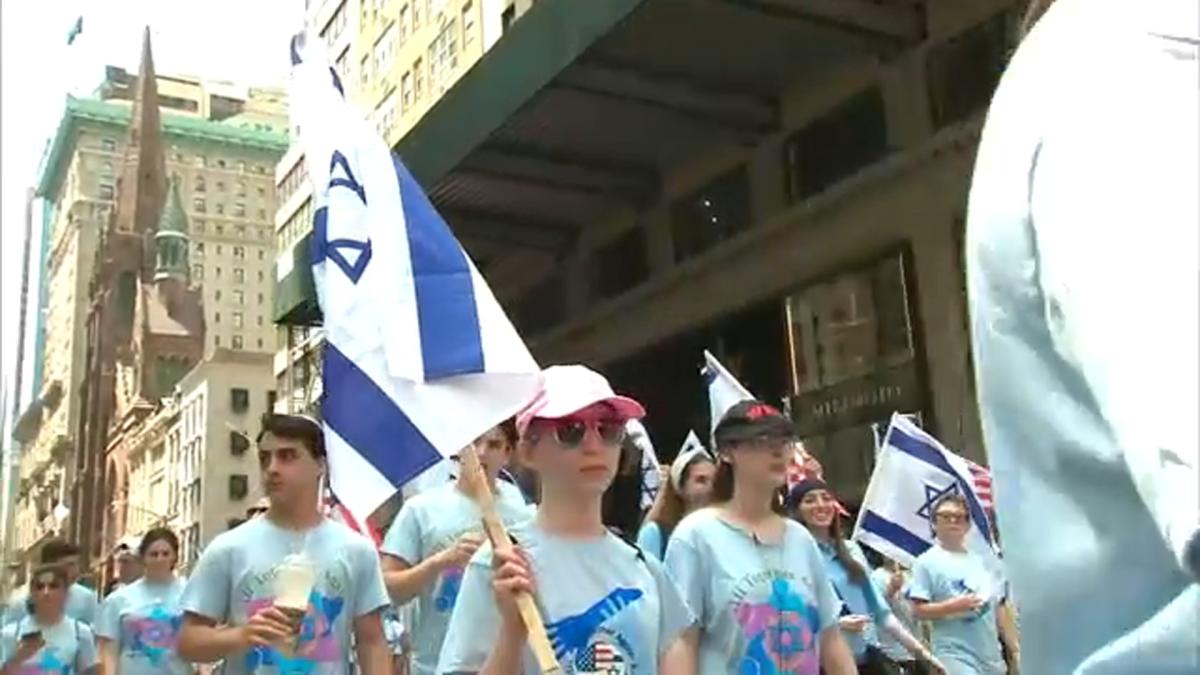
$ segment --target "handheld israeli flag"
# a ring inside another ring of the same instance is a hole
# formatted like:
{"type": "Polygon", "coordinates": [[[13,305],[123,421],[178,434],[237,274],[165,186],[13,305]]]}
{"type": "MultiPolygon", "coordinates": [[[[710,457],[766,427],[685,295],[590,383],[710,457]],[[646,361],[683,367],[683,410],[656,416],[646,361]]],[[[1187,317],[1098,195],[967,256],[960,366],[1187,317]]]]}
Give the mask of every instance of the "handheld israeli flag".
{"type": "Polygon", "coordinates": [[[341,83],[325,57],[322,41],[298,35],[291,42],[293,70],[290,103],[314,188],[313,273],[327,336],[324,351],[322,413],[326,438],[331,492],[357,519],[363,520],[403,485],[528,405],[541,388],[540,370],[477,270],[413,177],[372,127],[345,101],[341,83]]]}
{"type": "Polygon", "coordinates": [[[974,487],[968,461],[945,448],[939,441],[921,429],[906,416],[893,414],[874,468],[854,530],[852,538],[907,566],[934,544],[932,525],[933,508],[943,496],[960,493],[966,500],[972,525],[966,543],[968,549],[985,557],[996,570],[999,566],[992,542],[990,523],[974,487]]]}
{"type": "Polygon", "coordinates": [[[711,425],[710,432],[710,438],[720,420],[728,410],[738,403],[747,400],[754,400],[754,396],[720,363],[712,353],[706,350],[704,354],[705,364],[701,371],[706,383],[709,396],[711,425]]]}
{"type": "Polygon", "coordinates": [[[641,451],[640,471],[641,479],[641,491],[640,508],[644,510],[649,508],[653,503],[660,488],[661,478],[659,471],[659,461],[652,441],[648,432],[640,420],[629,420],[626,424],[626,430],[631,440],[641,451]]]}

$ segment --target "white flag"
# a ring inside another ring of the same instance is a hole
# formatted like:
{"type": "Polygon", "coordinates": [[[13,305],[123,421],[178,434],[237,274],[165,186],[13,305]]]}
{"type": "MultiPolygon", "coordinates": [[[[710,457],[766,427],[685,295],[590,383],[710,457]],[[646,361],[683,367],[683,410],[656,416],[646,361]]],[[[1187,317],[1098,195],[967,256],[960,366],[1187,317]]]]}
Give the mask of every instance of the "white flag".
{"type": "Polygon", "coordinates": [[[322,413],[326,436],[331,490],[339,501],[361,522],[404,484],[523,408],[536,397],[541,385],[541,371],[475,267],[413,177],[374,130],[344,99],[341,84],[324,55],[323,40],[295,38],[292,43],[293,70],[290,103],[314,187],[313,272],[327,335],[324,355],[322,413]]]}
{"type": "Polygon", "coordinates": [[[754,396],[707,350],[703,353],[705,357],[705,365],[702,370],[708,390],[710,406],[710,417],[711,421],[710,438],[724,414],[737,403],[748,400],[754,400],[754,396]]]}
{"type": "Polygon", "coordinates": [[[966,543],[968,549],[983,556],[994,569],[998,569],[998,561],[992,544],[990,522],[976,492],[968,461],[945,448],[939,441],[918,427],[905,416],[894,414],[877,458],[852,537],[907,566],[934,544],[932,525],[932,510],[939,499],[948,494],[961,494],[966,500],[972,525],[966,543]]]}

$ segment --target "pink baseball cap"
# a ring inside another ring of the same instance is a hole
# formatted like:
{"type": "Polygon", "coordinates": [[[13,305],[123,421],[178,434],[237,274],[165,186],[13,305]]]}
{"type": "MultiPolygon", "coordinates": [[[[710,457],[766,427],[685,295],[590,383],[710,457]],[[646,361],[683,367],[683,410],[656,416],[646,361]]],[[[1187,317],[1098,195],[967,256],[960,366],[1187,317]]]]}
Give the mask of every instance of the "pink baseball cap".
{"type": "Polygon", "coordinates": [[[523,432],[533,419],[559,419],[568,417],[597,403],[605,403],[613,407],[623,419],[642,419],[645,415],[645,408],[634,399],[616,394],[604,376],[582,365],[564,365],[547,367],[543,372],[544,380],[543,389],[536,399],[516,417],[518,429],[523,432]]]}

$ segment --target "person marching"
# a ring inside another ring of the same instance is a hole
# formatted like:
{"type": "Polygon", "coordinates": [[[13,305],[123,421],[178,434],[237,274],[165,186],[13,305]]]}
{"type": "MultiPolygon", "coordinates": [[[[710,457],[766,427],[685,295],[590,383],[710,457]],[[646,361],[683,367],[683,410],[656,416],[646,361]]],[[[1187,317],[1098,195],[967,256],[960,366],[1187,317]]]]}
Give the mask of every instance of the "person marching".
{"type": "MultiPolygon", "coordinates": [[[[79,582],[80,549],[77,545],[59,537],[48,541],[43,545],[40,554],[40,561],[42,565],[54,566],[62,570],[67,580],[65,607],[66,615],[89,626],[95,621],[99,603],[97,591],[79,582]]],[[[28,595],[24,595],[10,606],[5,617],[3,624],[15,623],[28,615],[28,595]]]]}
{"type": "Polygon", "coordinates": [[[144,573],[141,578],[113,592],[101,606],[95,629],[100,661],[104,675],[179,675],[193,672],[193,668],[178,657],[176,643],[182,616],[180,605],[184,582],[175,575],[174,569],[178,559],[179,544],[177,536],[168,528],[155,528],[146,533],[139,544],[137,553],[144,573]]]}
{"type": "Polygon", "coordinates": [[[854,655],[860,673],[864,675],[887,675],[896,668],[880,649],[880,635],[887,633],[905,647],[909,653],[929,663],[936,674],[946,672],[944,667],[897,619],[868,574],[869,565],[858,543],[844,539],[837,511],[838,502],[826,484],[818,478],[807,478],[794,486],[788,494],[787,505],[789,513],[811,533],[817,541],[827,573],[844,608],[838,623],[854,655]]]}
{"type": "MultiPolygon", "coordinates": [[[[384,579],[392,601],[398,606],[413,602],[410,620],[413,671],[418,675],[432,675],[435,671],[448,624],[459,593],[464,568],[484,540],[480,510],[471,495],[472,487],[466,471],[460,471],[455,482],[441,484],[420,493],[405,502],[385,537],[382,546],[384,579]]],[[[516,487],[498,479],[499,473],[508,462],[517,440],[516,424],[510,420],[490,430],[474,443],[490,489],[496,494],[496,505],[502,521],[510,528],[528,520],[533,513],[516,487]]]]}
{"type": "Polygon", "coordinates": [[[94,672],[97,664],[95,640],[91,628],[82,620],[68,616],[66,610],[70,580],[69,571],[60,566],[44,564],[34,571],[30,585],[30,596],[26,599],[22,618],[4,627],[0,632],[0,675],[89,675],[94,672]]]}
{"type": "Polygon", "coordinates": [[[661,560],[665,554],[667,543],[674,529],[685,516],[709,503],[712,490],[712,481],[716,468],[712,457],[700,446],[681,452],[672,463],[660,490],[638,534],[637,542],[643,551],[661,560]]]}
{"type": "Polygon", "coordinates": [[[733,406],[720,421],[714,433],[718,462],[713,491],[713,506],[696,511],[680,522],[667,546],[666,567],[681,588],[689,605],[699,614],[699,674],[722,675],[754,672],[763,675],[817,675],[821,669],[829,675],[856,673],[854,659],[838,627],[839,602],[832,587],[816,542],[804,527],[780,515],[780,490],[784,484],[795,437],[794,424],[773,407],[757,401],[746,401],[733,406]]]}
{"type": "MultiPolygon", "coordinates": [[[[882,589],[884,598],[888,603],[893,613],[909,633],[915,636],[920,634],[920,628],[913,616],[912,605],[903,592],[911,578],[911,572],[894,560],[885,557],[882,565],[871,571],[870,575],[877,588],[882,589]]],[[[905,646],[890,635],[880,635],[880,648],[897,666],[903,675],[919,675],[917,662],[905,646]]]]}
{"type": "Polygon", "coordinates": [[[349,651],[353,632],[358,668],[364,675],[389,675],[393,667],[380,616],[389,604],[377,555],[371,542],[342,524],[324,518],[319,508],[321,477],[327,466],[322,428],[314,419],[302,416],[266,414],[257,440],[259,462],[269,506],[266,514],[218,535],[200,556],[181,599],[184,618],[178,646],[180,657],[191,662],[210,663],[224,659],[224,674],[235,675],[259,671],[316,675],[345,675],[349,670],[349,651]]]}
{"type": "Polygon", "coordinates": [[[945,664],[949,675],[1001,675],[1007,671],[1001,651],[999,637],[1003,637],[1006,646],[1014,657],[1019,656],[1019,645],[1006,607],[1000,604],[1004,589],[995,587],[994,575],[981,557],[967,550],[964,541],[971,526],[967,501],[959,494],[950,494],[938,500],[933,509],[933,524],[937,543],[916,559],[907,594],[914,606],[914,615],[917,619],[932,622],[933,653],[945,664]]]}
{"type": "Polygon", "coordinates": [[[688,608],[659,563],[606,529],[602,517],[602,497],[616,475],[627,421],[645,416],[643,406],[629,398],[616,395],[604,377],[579,364],[546,368],[543,394],[518,418],[520,459],[540,475],[541,500],[535,517],[523,531],[513,533],[519,545],[510,551],[496,552],[486,545],[468,565],[440,658],[437,673],[540,673],[526,643],[527,634],[515,604],[516,592],[535,593],[555,654],[565,674],[619,670],[630,675],[681,674],[694,672],[694,657],[680,638],[694,623],[688,608]]]}

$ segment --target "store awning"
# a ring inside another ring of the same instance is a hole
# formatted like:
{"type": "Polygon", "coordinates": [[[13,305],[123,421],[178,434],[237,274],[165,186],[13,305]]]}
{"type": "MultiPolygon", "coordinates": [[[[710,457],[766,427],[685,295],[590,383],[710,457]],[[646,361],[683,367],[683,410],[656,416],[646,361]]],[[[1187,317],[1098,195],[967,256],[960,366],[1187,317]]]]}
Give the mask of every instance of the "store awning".
{"type": "MultiPolygon", "coordinates": [[[[920,6],[906,0],[612,0],[603,2],[539,0],[508,32],[424,117],[396,148],[502,299],[535,281],[573,248],[584,229],[657,200],[665,172],[725,146],[751,146],[780,129],[781,93],[819,73],[867,54],[885,55],[922,39],[923,19],[920,6]]],[[[291,272],[280,281],[276,293],[276,321],[294,325],[320,322],[308,264],[308,236],[294,246],[291,272]]]]}

